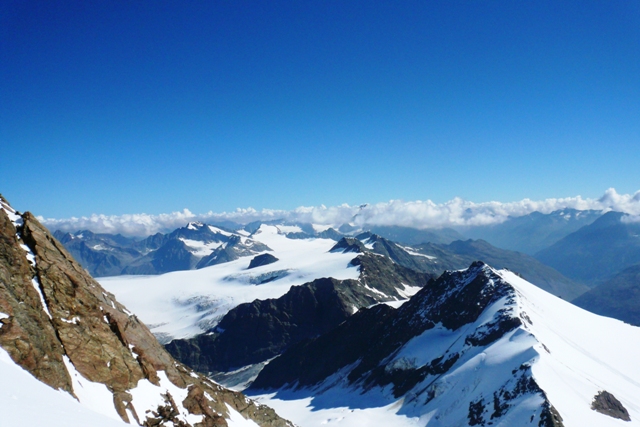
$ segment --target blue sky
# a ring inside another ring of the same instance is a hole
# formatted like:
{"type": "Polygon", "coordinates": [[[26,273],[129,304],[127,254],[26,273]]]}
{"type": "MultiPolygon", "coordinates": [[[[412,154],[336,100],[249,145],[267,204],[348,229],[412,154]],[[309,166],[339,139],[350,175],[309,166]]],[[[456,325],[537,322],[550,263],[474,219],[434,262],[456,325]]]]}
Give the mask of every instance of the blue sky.
{"type": "Polygon", "coordinates": [[[0,191],[16,208],[55,218],[99,214],[143,213],[229,211],[239,208],[288,209],[303,206],[375,203],[393,199],[446,201],[456,197],[479,202],[576,196],[597,197],[612,186],[620,193],[634,193],[640,186],[640,4],[632,1],[405,1],[255,1],[4,1],[0,5],[0,143],[2,147],[0,191]]]}

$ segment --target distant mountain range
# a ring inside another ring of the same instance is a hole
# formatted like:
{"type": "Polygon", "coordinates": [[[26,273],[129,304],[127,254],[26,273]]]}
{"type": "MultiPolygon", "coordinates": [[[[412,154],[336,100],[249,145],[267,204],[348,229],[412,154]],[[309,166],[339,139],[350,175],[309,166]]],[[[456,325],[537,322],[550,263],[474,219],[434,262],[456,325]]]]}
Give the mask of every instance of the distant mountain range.
{"type": "Polygon", "coordinates": [[[91,274],[98,277],[126,274],[159,274],[173,271],[200,268],[269,250],[269,248],[246,237],[248,233],[239,233],[196,222],[193,222],[168,234],[158,233],[141,240],[126,238],[120,235],[96,234],[86,230],[73,233],[64,233],[57,231],[53,234],[91,274]]]}
{"type": "MultiPolygon", "coordinates": [[[[0,215],[0,372],[3,378],[15,378],[17,363],[45,383],[74,394],[86,409],[140,425],[192,427],[256,425],[275,427],[291,425],[261,401],[302,427],[337,423],[346,427],[374,424],[401,426],[491,426],[532,425],[548,427],[639,425],[640,415],[635,399],[640,393],[639,328],[586,312],[548,292],[570,299],[585,292],[575,303],[635,322],[634,302],[640,293],[638,262],[630,266],[591,290],[525,253],[498,248],[484,240],[463,239],[450,229],[435,233],[391,226],[364,232],[353,227],[330,228],[273,221],[231,230],[198,223],[143,239],[80,232],[58,235],[96,271],[120,272],[95,282],[54,237],[29,214],[18,214],[1,198],[0,215]],[[193,368],[223,384],[246,391],[255,401],[212,382],[193,368]],[[182,363],[173,360],[151,333],[182,363]]],[[[611,271],[633,260],[635,224],[624,217],[608,214],[571,232],[580,214],[558,226],[559,214],[534,218],[538,224],[527,229],[552,230],[545,239],[558,240],[540,252],[564,245],[582,248],[589,254],[612,252],[623,258],[611,271]]],[[[19,410],[4,404],[2,417],[20,425],[19,410]]],[[[81,426],[69,408],[58,425],[81,426]]],[[[52,402],[56,399],[38,386],[30,385],[33,394],[52,402]]],[[[84,425],[110,426],[92,414],[84,425]]],[[[13,384],[1,384],[15,396],[22,395],[13,384]]]]}
{"type": "Polygon", "coordinates": [[[636,264],[626,269],[575,299],[573,303],[578,306],[597,314],[610,317],[616,318],[633,325],[640,326],[640,264],[636,264]]]}
{"type": "Polygon", "coordinates": [[[551,246],[537,253],[535,257],[542,262],[556,269],[568,277],[593,286],[635,264],[640,262],[640,222],[628,222],[624,220],[627,215],[617,212],[608,212],[589,225],[583,227],[573,233],[568,235],[551,246]]]}
{"type": "Polygon", "coordinates": [[[511,217],[502,223],[486,226],[480,226],[468,228],[461,232],[466,236],[473,239],[481,239],[489,242],[493,245],[502,248],[521,252],[532,255],[552,245],[566,236],[592,223],[602,215],[602,211],[587,210],[563,209],[547,214],[536,212],[518,217],[511,217]]]}

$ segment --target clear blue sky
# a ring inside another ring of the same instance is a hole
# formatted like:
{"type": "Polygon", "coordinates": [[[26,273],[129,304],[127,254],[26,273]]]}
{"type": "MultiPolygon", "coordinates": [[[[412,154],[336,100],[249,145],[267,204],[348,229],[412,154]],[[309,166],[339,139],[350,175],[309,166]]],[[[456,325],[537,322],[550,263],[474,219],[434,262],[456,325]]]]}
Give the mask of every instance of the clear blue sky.
{"type": "Polygon", "coordinates": [[[240,207],[289,209],[302,205],[375,203],[392,199],[445,201],[457,196],[474,201],[535,199],[579,195],[596,198],[611,186],[623,194],[640,190],[640,3],[633,1],[227,1],[5,1],[0,2],[0,190],[15,207],[48,217],[133,213],[162,213],[188,208],[194,212],[227,211],[240,207]]]}

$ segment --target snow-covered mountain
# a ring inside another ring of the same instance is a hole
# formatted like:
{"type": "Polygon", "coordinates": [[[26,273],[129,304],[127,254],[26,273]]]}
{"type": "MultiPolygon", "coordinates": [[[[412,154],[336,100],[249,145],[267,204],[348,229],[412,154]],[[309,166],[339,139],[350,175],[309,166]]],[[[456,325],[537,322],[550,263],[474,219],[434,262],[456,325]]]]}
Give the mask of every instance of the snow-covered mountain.
{"type": "Polygon", "coordinates": [[[323,278],[298,286],[294,286],[282,297],[241,304],[228,312],[213,329],[188,340],[176,339],[166,345],[167,350],[178,360],[204,373],[215,374],[214,378],[224,378],[223,385],[237,385],[236,377],[229,372],[238,371],[243,382],[250,380],[244,374],[250,370],[256,375],[261,367],[252,365],[262,365],[288,348],[304,340],[312,338],[331,330],[347,319],[361,308],[382,302],[394,304],[400,303],[428,283],[432,276],[405,268],[386,257],[367,253],[357,255],[350,263],[358,268],[360,273],[358,279],[338,280],[331,278],[323,278]]]}
{"type": "Polygon", "coordinates": [[[249,234],[241,230],[235,232],[199,222],[192,222],[183,227],[179,228],[168,234],[158,233],[141,240],[123,237],[119,235],[95,234],[86,230],[73,233],[55,232],[54,236],[60,240],[69,252],[93,275],[99,277],[126,274],[159,274],[173,271],[195,269],[230,261],[240,257],[259,253],[270,249],[246,236],[249,234]]]}
{"type": "MultiPolygon", "coordinates": [[[[210,331],[228,311],[240,304],[260,300],[280,298],[293,286],[301,285],[322,278],[333,278],[339,280],[360,279],[359,266],[351,262],[360,254],[369,253],[383,256],[406,268],[438,276],[446,269],[466,268],[470,262],[487,257],[500,267],[509,267],[524,274],[538,285],[565,297],[573,297],[585,291],[586,287],[570,281],[554,270],[523,254],[497,249],[486,243],[469,241],[448,245],[429,245],[416,248],[401,245],[369,232],[343,238],[336,243],[333,239],[292,237],[293,226],[260,224],[248,237],[255,245],[270,248],[258,254],[273,256],[277,261],[249,268],[255,258],[252,253],[243,254],[238,259],[196,270],[171,272],[163,275],[105,277],[99,279],[102,284],[136,312],[163,344],[175,338],[187,339],[210,331]]],[[[388,294],[387,299],[395,298],[388,294]]]]}
{"type": "Polygon", "coordinates": [[[495,270],[483,263],[475,262],[467,270],[448,272],[426,286],[397,310],[384,304],[361,310],[329,333],[292,347],[267,365],[248,391],[250,395],[272,406],[299,425],[310,426],[338,423],[342,426],[390,425],[403,426],[561,426],[569,427],[640,425],[640,345],[640,329],[615,320],[594,315],[551,295],[507,270],[495,270]]]}
{"type": "Polygon", "coordinates": [[[131,424],[150,426],[233,426],[262,425],[266,427],[291,426],[270,408],[257,404],[239,393],[228,390],[174,360],[157,341],[143,323],[93,280],[54,237],[30,213],[18,214],[0,195],[0,391],[0,411],[3,425],[104,426],[131,424]]]}
{"type": "Polygon", "coordinates": [[[189,338],[208,331],[215,326],[222,316],[237,305],[259,299],[277,298],[287,293],[292,286],[299,285],[324,277],[330,277],[340,280],[359,278],[359,269],[349,262],[356,256],[352,253],[339,253],[330,251],[336,242],[330,239],[291,239],[277,226],[263,224],[251,236],[251,240],[271,250],[262,252],[272,254],[278,261],[248,269],[253,256],[247,255],[234,260],[191,271],[177,271],[161,275],[145,276],[118,276],[99,279],[101,284],[114,294],[137,314],[160,340],[165,343],[175,338],[189,338]]]}

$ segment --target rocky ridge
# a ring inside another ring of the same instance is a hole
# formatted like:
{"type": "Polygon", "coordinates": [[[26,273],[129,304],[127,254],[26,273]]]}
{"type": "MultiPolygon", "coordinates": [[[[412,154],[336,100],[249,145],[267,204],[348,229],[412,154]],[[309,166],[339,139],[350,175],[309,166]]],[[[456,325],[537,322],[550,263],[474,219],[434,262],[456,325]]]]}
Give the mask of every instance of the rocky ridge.
{"type": "Polygon", "coordinates": [[[180,339],[172,341],[165,346],[174,357],[186,364],[206,373],[226,372],[255,364],[264,363],[298,342],[318,336],[333,329],[360,309],[382,302],[404,300],[418,288],[424,286],[432,276],[405,268],[382,256],[368,253],[356,256],[350,263],[360,269],[359,280],[338,280],[331,278],[323,278],[298,286],[293,286],[285,295],[276,299],[258,300],[240,305],[229,311],[210,332],[186,340],[180,339]]]}
{"type": "Polygon", "coordinates": [[[293,345],[263,369],[247,391],[251,395],[268,396],[265,400],[300,401],[318,411],[335,409],[335,405],[364,411],[382,408],[398,414],[397,425],[411,425],[419,419],[422,425],[447,426],[534,425],[540,427],[593,425],[612,426],[621,420],[630,420],[638,426],[636,402],[640,372],[630,357],[639,354],[635,344],[621,341],[620,337],[640,337],[640,330],[610,319],[600,318],[546,293],[506,270],[497,271],[481,262],[474,262],[467,270],[447,272],[429,283],[398,309],[383,305],[363,309],[326,334],[293,345]]]}
{"type": "Polygon", "coordinates": [[[105,413],[128,423],[149,426],[226,426],[231,412],[237,412],[263,426],[290,426],[270,408],[255,403],[241,394],[225,389],[174,360],[155,339],[146,326],[93,280],[56,239],[29,213],[19,214],[0,195],[0,326],[0,345],[15,362],[47,385],[68,392],[83,402],[91,400],[86,394],[89,389],[99,390],[102,401],[99,406],[105,413]]]}

